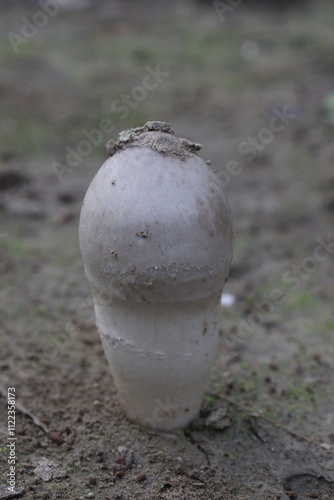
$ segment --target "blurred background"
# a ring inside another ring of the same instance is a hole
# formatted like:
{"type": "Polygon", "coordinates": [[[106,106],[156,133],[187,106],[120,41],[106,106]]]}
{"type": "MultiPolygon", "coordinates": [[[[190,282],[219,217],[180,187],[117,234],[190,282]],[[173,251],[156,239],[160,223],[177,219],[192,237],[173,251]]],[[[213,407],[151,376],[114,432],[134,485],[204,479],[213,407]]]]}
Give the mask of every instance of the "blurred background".
{"type": "MultiPolygon", "coordinates": [[[[34,396],[34,408],[49,422],[61,422],[60,402],[70,420],[82,408],[89,410],[98,383],[108,394],[110,379],[94,325],[91,301],[78,247],[77,229],[82,199],[96,171],[106,159],[105,143],[126,128],[143,125],[147,120],[169,121],[177,135],[203,144],[202,157],[210,161],[224,183],[233,213],[236,239],[234,260],[226,291],[235,297],[234,306],[222,308],[222,339],[212,383],[216,391],[227,391],[235,398],[275,413],[292,426],[297,416],[306,433],[315,430],[318,439],[327,440],[333,425],[333,374],[329,368],[333,362],[333,247],[329,242],[334,220],[334,3],[327,0],[273,1],[237,1],[69,0],[0,0],[0,186],[1,352],[0,365],[3,379],[18,383],[22,397],[29,401],[34,396]],[[277,289],[285,295],[279,304],[273,298],[277,289]],[[91,389],[89,396],[81,387],[83,379],[91,389]],[[322,260],[315,257],[320,240],[322,260]]],[[[116,401],[112,400],[118,427],[124,419],[116,401]]],[[[32,432],[27,445],[34,447],[32,432]]]]}

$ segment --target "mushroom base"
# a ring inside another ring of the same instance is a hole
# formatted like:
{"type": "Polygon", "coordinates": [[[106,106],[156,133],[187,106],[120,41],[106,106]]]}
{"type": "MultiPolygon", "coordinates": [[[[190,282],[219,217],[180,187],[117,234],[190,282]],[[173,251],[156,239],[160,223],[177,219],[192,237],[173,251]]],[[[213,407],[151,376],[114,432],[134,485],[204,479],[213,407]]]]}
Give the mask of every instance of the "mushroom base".
{"type": "Polygon", "coordinates": [[[215,294],[208,299],[184,303],[164,304],[136,303],[107,300],[101,296],[95,297],[95,309],[96,321],[106,356],[121,400],[130,419],[150,428],[166,431],[186,427],[199,412],[210,371],[216,352],[218,340],[218,324],[217,315],[220,294],[215,294]]]}

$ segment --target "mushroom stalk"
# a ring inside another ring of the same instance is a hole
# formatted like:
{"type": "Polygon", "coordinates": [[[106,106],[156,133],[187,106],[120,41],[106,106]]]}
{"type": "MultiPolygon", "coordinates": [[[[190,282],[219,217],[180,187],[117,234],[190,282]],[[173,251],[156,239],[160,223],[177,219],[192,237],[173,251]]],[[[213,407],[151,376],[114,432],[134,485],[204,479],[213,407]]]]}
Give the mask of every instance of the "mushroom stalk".
{"type": "Polygon", "coordinates": [[[170,125],[160,122],[149,122],[145,125],[122,133],[117,141],[108,141],[107,148],[110,157],[98,171],[85,196],[80,219],[80,244],[86,274],[93,293],[96,321],[108,362],[121,400],[130,419],[155,429],[168,430],[184,427],[198,414],[216,351],[218,339],[218,314],[219,300],[228,274],[232,256],[232,227],[229,206],[220,181],[203,159],[195,155],[201,146],[184,139],[176,138],[170,125]]]}

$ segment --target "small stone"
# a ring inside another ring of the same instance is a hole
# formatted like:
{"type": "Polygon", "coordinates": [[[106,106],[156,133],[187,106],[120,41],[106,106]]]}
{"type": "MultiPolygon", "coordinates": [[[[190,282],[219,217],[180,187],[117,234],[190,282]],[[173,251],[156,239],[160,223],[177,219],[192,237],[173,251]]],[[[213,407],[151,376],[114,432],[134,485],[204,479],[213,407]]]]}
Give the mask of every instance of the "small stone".
{"type": "Polygon", "coordinates": [[[57,433],[54,432],[49,434],[49,439],[50,437],[51,441],[59,445],[61,445],[64,441],[64,439],[57,433]]]}
{"type": "Polygon", "coordinates": [[[67,477],[67,472],[63,469],[56,463],[53,461],[49,460],[42,456],[42,459],[38,461],[37,467],[33,471],[36,476],[40,478],[44,481],[50,481],[54,479],[64,478],[67,477]]]}
{"type": "Polygon", "coordinates": [[[73,436],[71,436],[67,439],[67,443],[69,446],[73,446],[75,441],[73,436]]]}
{"type": "Polygon", "coordinates": [[[147,475],[144,473],[142,473],[135,477],[135,481],[138,483],[145,481],[147,479],[147,475]]]}
{"type": "Polygon", "coordinates": [[[328,451],[332,449],[333,447],[333,446],[327,443],[321,443],[321,447],[326,450],[328,451]]]}
{"type": "Polygon", "coordinates": [[[227,415],[227,409],[224,405],[224,407],[220,407],[213,410],[206,419],[205,426],[213,428],[217,430],[222,430],[229,426],[230,424],[230,420],[228,416],[227,415]]]}
{"type": "Polygon", "coordinates": [[[119,446],[118,448],[118,452],[121,454],[125,454],[127,452],[128,448],[125,446],[119,446]]]}
{"type": "Polygon", "coordinates": [[[231,307],[235,304],[236,300],[236,299],[235,295],[227,293],[223,293],[221,296],[221,306],[224,307],[231,307]]]}

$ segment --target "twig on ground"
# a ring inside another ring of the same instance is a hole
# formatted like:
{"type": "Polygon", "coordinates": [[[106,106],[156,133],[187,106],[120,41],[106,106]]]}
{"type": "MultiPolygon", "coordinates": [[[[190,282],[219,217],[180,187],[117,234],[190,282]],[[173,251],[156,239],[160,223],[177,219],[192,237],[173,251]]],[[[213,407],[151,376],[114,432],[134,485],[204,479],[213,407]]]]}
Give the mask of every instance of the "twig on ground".
{"type": "MultiPolygon", "coordinates": [[[[21,413],[27,416],[32,420],[35,425],[39,427],[47,434],[49,433],[49,429],[44,425],[42,421],[24,406],[21,402],[16,399],[15,404],[16,410],[21,413]]],[[[0,395],[7,400],[8,392],[6,388],[0,386],[0,395]]]]}
{"type": "Polygon", "coordinates": [[[281,429],[293,436],[297,438],[318,446],[328,451],[328,450],[332,449],[332,445],[326,443],[322,443],[311,438],[305,436],[295,431],[290,429],[270,418],[266,416],[259,413],[255,412],[251,408],[228,397],[224,396],[214,393],[210,393],[211,396],[220,399],[229,403],[235,406],[245,412],[249,414],[249,416],[261,419],[275,426],[276,427],[281,429]]]}
{"type": "Polygon", "coordinates": [[[254,420],[255,417],[251,416],[250,415],[249,422],[250,428],[253,433],[257,439],[264,443],[266,440],[264,436],[262,436],[255,423],[254,420]]]}

